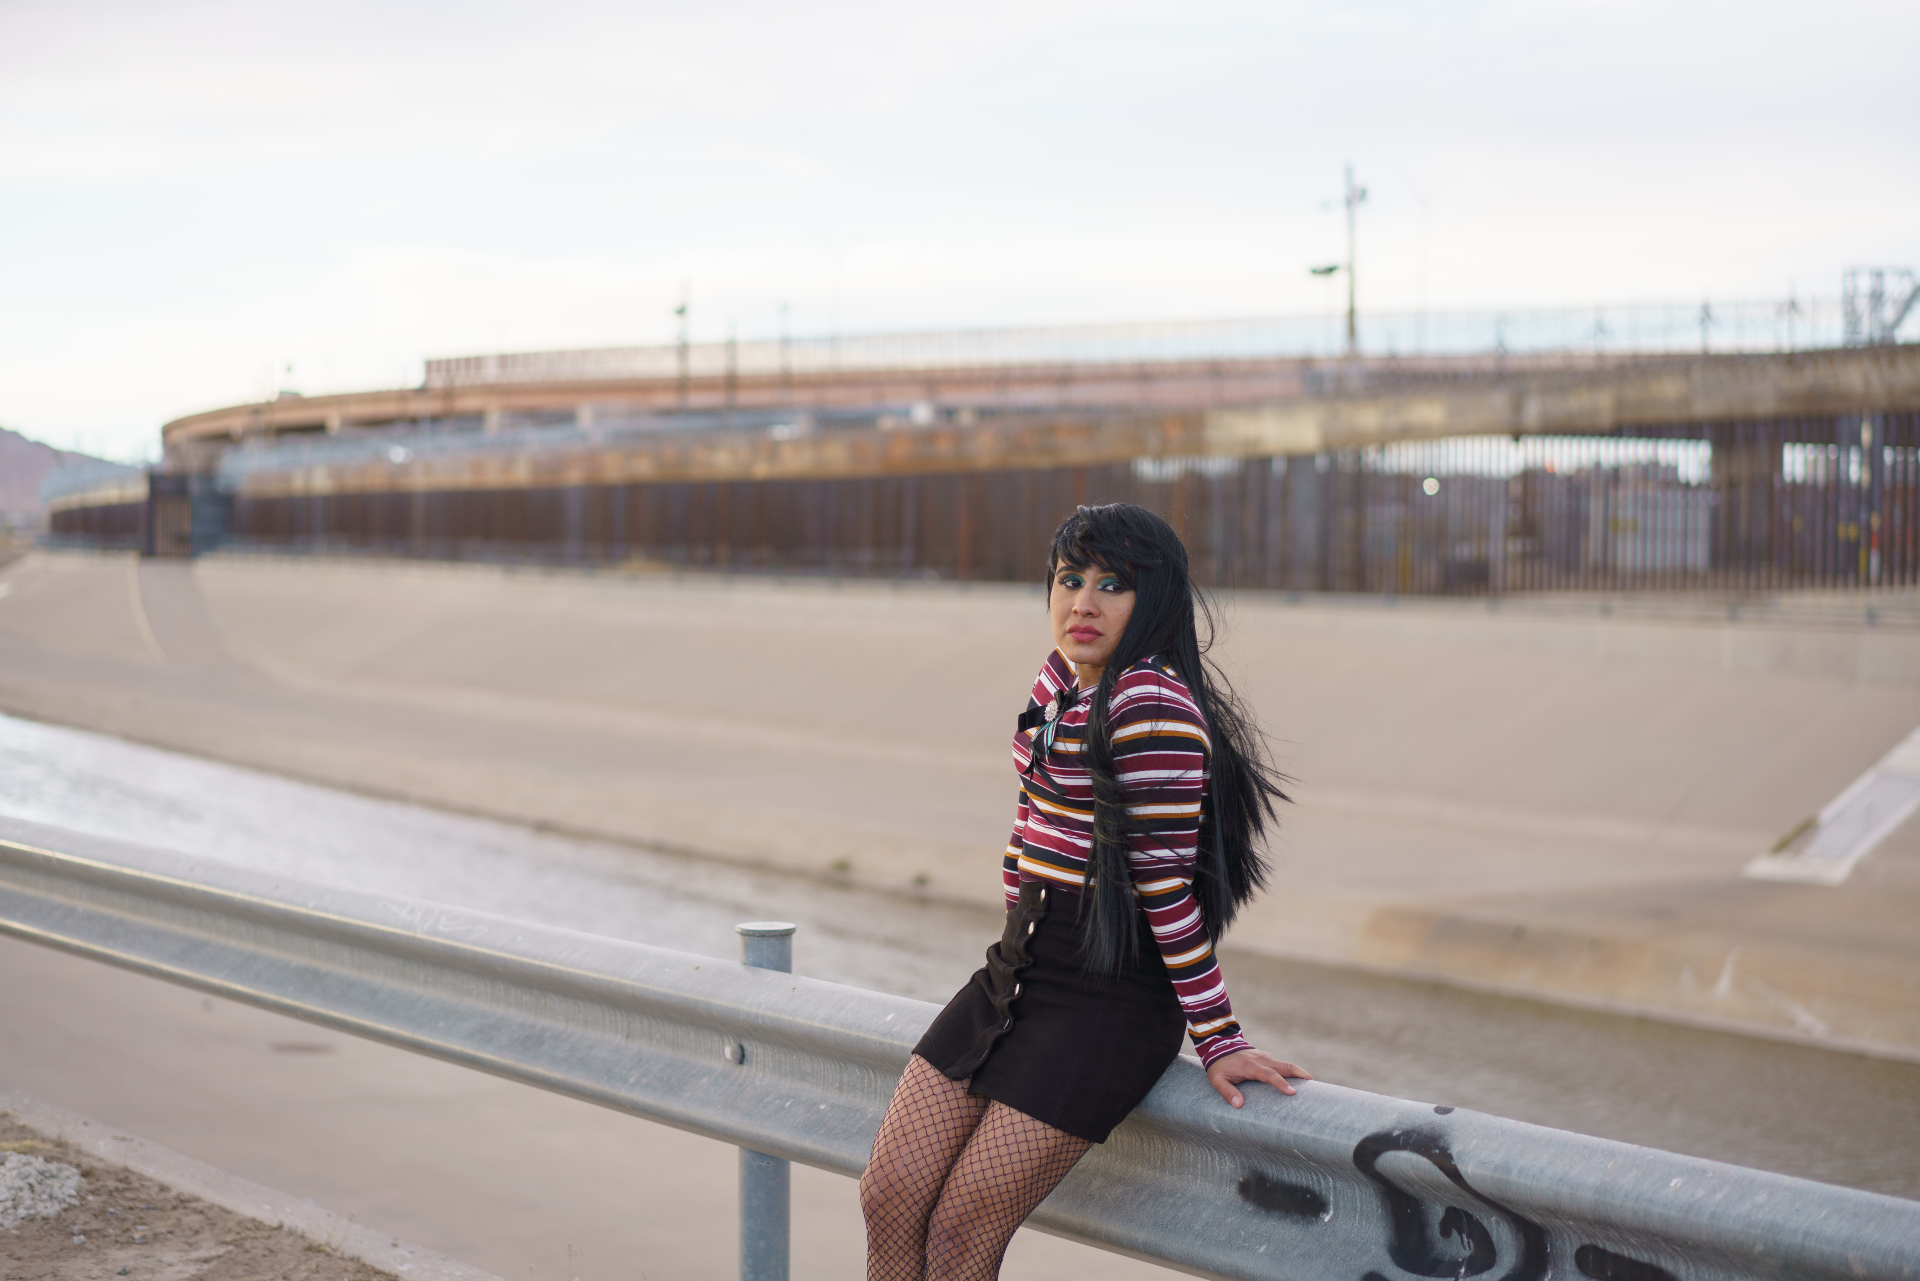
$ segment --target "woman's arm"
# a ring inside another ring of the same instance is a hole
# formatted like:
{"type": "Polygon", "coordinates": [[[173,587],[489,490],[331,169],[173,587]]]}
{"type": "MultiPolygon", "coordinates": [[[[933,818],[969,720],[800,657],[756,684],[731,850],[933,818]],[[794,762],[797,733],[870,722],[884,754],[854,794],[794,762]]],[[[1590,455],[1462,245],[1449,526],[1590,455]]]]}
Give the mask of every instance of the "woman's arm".
{"type": "Polygon", "coordinates": [[[1129,821],[1129,862],[1136,892],[1189,1023],[1190,1035],[1215,1087],[1236,1108],[1244,1101],[1234,1082],[1259,1078],[1290,1094],[1285,1078],[1307,1074],[1250,1047],[1236,1021],[1192,885],[1211,745],[1204,722],[1185,685],[1170,672],[1145,668],[1123,674],[1110,701],[1108,719],[1117,779],[1126,798],[1129,821]]]}
{"type": "Polygon", "coordinates": [[[1018,906],[1020,887],[1019,861],[1024,848],[1025,829],[1029,813],[1029,800],[1024,787],[1019,794],[1016,813],[1016,821],[1003,858],[1003,887],[1007,910],[1011,911],[1018,906]]]}
{"type": "Polygon", "coordinates": [[[1197,1050],[1205,1064],[1247,1046],[1233,1013],[1192,887],[1210,744],[1204,723],[1184,684],[1165,671],[1142,668],[1122,675],[1110,700],[1108,719],[1116,777],[1126,799],[1129,822],[1129,862],[1138,899],[1171,976],[1197,1050]]]}

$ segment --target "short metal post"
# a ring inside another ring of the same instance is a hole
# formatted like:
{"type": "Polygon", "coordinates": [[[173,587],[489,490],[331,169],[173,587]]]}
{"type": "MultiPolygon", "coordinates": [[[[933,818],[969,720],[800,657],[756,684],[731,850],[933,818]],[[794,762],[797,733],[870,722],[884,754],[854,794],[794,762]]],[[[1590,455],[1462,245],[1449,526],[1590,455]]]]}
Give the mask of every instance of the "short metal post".
{"type": "MultiPolygon", "coordinates": [[[[744,1148],[740,1152],[740,1281],[788,1281],[790,1269],[790,1162],[744,1148]]],[[[735,927],[741,938],[743,963],[790,974],[792,970],[792,940],[797,926],[783,922],[749,922],[735,927]]],[[[740,1045],[736,1062],[745,1064],[745,1048],[740,1045]]]]}

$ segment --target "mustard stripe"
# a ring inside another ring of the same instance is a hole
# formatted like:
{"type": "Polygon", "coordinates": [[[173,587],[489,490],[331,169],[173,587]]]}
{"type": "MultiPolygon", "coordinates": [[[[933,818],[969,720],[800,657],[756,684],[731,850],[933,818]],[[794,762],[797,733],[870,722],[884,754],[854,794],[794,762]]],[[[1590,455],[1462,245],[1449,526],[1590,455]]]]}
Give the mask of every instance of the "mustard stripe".
{"type": "Polygon", "coordinates": [[[1093,813],[1092,809],[1083,810],[1050,803],[1036,796],[1031,799],[1034,807],[1048,813],[1091,820],[1093,813]]]}
{"type": "Polygon", "coordinates": [[[1129,721],[1114,729],[1114,737],[1129,737],[1152,733],[1158,731],[1204,737],[1204,730],[1198,725],[1192,722],[1180,720],[1129,721]]]}
{"type": "Polygon", "coordinates": [[[1174,877],[1157,880],[1136,883],[1136,889],[1143,894],[1156,894],[1176,891],[1185,888],[1189,882],[1183,879],[1174,877]]]}
{"type": "Polygon", "coordinates": [[[1019,862],[1020,871],[1063,883],[1080,885],[1085,883],[1085,876],[1072,870],[1038,862],[1029,858],[1022,858],[1019,862]]]}
{"type": "Polygon", "coordinates": [[[1123,727],[1114,731],[1111,737],[1114,743],[1130,742],[1139,739],[1177,738],[1190,740],[1199,744],[1203,748],[1210,750],[1210,740],[1204,732],[1186,726],[1157,725],[1138,727],[1123,727]]]}

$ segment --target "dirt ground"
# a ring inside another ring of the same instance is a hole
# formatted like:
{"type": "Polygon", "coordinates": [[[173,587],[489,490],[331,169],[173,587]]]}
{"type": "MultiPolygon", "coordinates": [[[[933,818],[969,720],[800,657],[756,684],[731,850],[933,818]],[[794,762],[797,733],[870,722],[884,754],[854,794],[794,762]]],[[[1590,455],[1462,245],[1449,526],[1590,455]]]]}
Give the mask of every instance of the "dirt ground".
{"type": "Polygon", "coordinates": [[[258,1281],[397,1281],[392,1274],[341,1255],[296,1233],[246,1218],[118,1166],[108,1164],[22,1126],[11,1114],[0,1113],[0,1152],[19,1152],[75,1166],[84,1177],[83,1202],[50,1219],[31,1219],[0,1235],[0,1281],[258,1281]]]}

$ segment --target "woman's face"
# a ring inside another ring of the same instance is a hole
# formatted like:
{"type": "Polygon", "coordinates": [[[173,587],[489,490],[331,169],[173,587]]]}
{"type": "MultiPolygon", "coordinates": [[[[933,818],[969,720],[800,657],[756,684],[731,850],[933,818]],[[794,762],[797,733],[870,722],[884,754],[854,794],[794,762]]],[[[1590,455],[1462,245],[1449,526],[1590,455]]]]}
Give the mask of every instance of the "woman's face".
{"type": "Polygon", "coordinates": [[[1083,688],[1097,679],[1111,657],[1132,613],[1136,595],[1117,575],[1095,563],[1081,568],[1057,566],[1050,583],[1049,606],[1055,644],[1079,670],[1083,688]]]}

